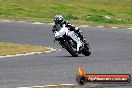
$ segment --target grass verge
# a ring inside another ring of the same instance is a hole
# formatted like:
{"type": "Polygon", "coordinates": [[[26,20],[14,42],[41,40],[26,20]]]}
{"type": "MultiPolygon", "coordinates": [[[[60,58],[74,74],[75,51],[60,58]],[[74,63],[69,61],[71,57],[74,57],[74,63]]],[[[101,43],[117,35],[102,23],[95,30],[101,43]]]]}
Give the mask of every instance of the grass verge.
{"type": "Polygon", "coordinates": [[[132,27],[132,0],[71,0],[73,1],[69,0],[0,0],[0,18],[5,18],[19,20],[33,21],[48,22],[53,22],[53,19],[54,15],[58,14],[62,14],[64,17],[64,18],[73,22],[78,23],[78,21],[81,23],[99,25],[120,25],[132,27]]]}
{"type": "Polygon", "coordinates": [[[41,52],[48,51],[51,50],[47,47],[42,46],[38,46],[26,44],[18,44],[6,43],[0,42],[0,56],[13,55],[18,54],[22,54],[34,52],[41,52]]]}

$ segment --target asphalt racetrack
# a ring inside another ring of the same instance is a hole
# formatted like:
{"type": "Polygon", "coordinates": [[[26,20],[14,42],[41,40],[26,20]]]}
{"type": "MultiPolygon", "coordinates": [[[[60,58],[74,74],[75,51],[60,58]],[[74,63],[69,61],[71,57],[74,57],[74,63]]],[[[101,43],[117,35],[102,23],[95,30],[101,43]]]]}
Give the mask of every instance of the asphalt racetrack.
{"type": "MultiPolygon", "coordinates": [[[[86,56],[81,55],[78,57],[71,57],[71,56],[66,50],[61,48],[59,44],[56,41],[54,44],[54,36],[51,30],[52,29],[52,25],[46,24],[37,24],[14,22],[10,22],[8,23],[4,22],[0,22],[0,41],[5,42],[28,44],[41,45],[47,46],[60,49],[62,50],[60,51],[50,53],[38,54],[26,56],[13,57],[7,58],[0,58],[0,88],[13,88],[26,86],[30,86],[54,84],[77,84],[75,79],[77,73],[77,69],[80,65],[85,69],[88,74],[106,74],[116,74],[120,74],[124,73],[127,74],[131,74],[132,72],[132,30],[128,29],[118,28],[114,29],[110,28],[89,27],[80,27],[84,34],[84,35],[89,42],[91,47],[92,53],[91,55],[86,57],[86,56]]],[[[94,87],[99,88],[97,87],[105,88],[109,87],[114,88],[132,88],[129,86],[125,86],[122,84],[117,85],[95,84],[87,84],[87,88],[91,87],[94,88],[94,87]]]]}

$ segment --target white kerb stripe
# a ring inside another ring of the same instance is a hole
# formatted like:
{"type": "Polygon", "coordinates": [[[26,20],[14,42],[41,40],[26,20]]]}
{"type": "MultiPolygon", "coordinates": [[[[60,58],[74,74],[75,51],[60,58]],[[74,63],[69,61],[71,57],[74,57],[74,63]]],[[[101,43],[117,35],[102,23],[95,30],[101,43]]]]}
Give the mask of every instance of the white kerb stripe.
{"type": "Polygon", "coordinates": [[[96,26],[101,28],[105,26],[96,26]]]}
{"type": "Polygon", "coordinates": [[[34,22],[31,24],[43,24],[45,23],[38,22],[34,22]]]}
{"type": "Polygon", "coordinates": [[[59,85],[44,85],[46,86],[42,86],[45,87],[54,87],[59,85]]]}
{"type": "Polygon", "coordinates": [[[77,26],[80,27],[91,27],[88,25],[79,25],[81,26],[77,26]]]}
{"type": "Polygon", "coordinates": [[[117,27],[111,27],[114,28],[119,28],[117,27]]]}
{"type": "Polygon", "coordinates": [[[132,28],[128,28],[128,29],[132,29],[132,28]]]}
{"type": "Polygon", "coordinates": [[[59,85],[66,86],[74,86],[76,84],[61,84],[59,85]]]}
{"type": "Polygon", "coordinates": [[[33,88],[31,87],[16,87],[19,88],[33,88]]]}

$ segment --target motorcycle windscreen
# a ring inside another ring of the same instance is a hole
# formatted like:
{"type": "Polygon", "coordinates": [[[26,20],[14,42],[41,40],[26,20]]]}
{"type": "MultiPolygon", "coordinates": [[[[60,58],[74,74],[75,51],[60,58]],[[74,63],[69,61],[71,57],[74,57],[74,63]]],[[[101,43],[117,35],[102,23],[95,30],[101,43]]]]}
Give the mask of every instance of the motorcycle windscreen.
{"type": "Polygon", "coordinates": [[[60,24],[57,24],[55,28],[56,28],[56,31],[60,31],[62,27],[61,26],[60,24]]]}

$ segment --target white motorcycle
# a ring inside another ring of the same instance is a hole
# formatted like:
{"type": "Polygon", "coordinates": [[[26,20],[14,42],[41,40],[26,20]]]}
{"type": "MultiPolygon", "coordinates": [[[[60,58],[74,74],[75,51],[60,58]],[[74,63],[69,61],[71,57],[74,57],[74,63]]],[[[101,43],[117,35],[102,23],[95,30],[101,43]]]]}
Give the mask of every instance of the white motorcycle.
{"type": "Polygon", "coordinates": [[[77,54],[82,54],[86,56],[89,56],[91,53],[89,46],[90,45],[86,45],[83,41],[82,42],[78,36],[78,34],[73,31],[70,31],[67,27],[66,28],[64,24],[63,27],[61,27],[59,31],[55,31],[54,33],[55,37],[55,40],[59,42],[59,44],[63,47],[61,48],[65,48],[73,57],[77,57],[79,55],[77,54]]]}

